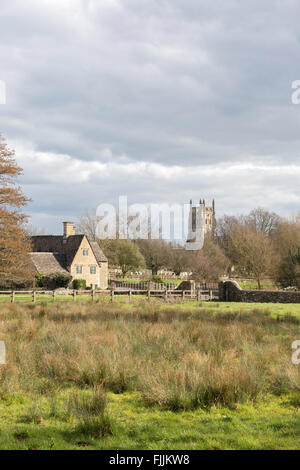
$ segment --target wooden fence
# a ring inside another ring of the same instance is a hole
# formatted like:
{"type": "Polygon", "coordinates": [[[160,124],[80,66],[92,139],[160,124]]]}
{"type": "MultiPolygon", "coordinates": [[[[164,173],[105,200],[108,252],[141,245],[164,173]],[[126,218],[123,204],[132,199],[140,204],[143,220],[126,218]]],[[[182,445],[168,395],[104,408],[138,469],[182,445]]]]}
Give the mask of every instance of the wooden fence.
{"type": "Polygon", "coordinates": [[[122,289],[129,290],[127,289],[136,290],[154,290],[159,291],[166,290],[174,290],[177,286],[175,285],[177,284],[165,282],[167,283],[156,283],[152,281],[146,281],[132,282],[109,279],[109,288],[112,289],[122,289]]]}
{"type": "Polygon", "coordinates": [[[187,290],[140,290],[142,289],[134,290],[135,289],[119,290],[109,289],[107,290],[69,290],[62,293],[56,290],[52,291],[29,290],[27,291],[0,291],[0,298],[7,296],[12,303],[25,298],[29,297],[32,302],[36,302],[40,296],[50,297],[54,302],[59,297],[68,297],[76,301],[78,296],[83,297],[81,296],[90,297],[94,302],[97,298],[109,296],[111,301],[113,301],[120,296],[127,296],[130,302],[133,296],[143,296],[149,299],[154,298],[161,298],[165,300],[179,300],[183,301],[188,300],[214,300],[218,299],[218,292],[211,290],[199,290],[195,291],[187,290]]]}

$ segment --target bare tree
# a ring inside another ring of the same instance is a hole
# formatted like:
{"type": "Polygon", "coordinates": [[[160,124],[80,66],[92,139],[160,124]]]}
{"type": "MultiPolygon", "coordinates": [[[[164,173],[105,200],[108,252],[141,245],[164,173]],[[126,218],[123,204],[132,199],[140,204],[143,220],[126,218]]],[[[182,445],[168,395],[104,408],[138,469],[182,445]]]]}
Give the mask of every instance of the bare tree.
{"type": "Polygon", "coordinates": [[[230,257],[236,267],[240,272],[253,277],[257,282],[259,290],[261,287],[261,280],[264,275],[272,275],[276,265],[278,264],[278,256],[275,251],[272,241],[264,232],[257,232],[250,227],[239,225],[234,228],[230,234],[230,242],[229,249],[230,257]]]}
{"type": "Polygon", "coordinates": [[[205,239],[203,249],[193,254],[190,253],[190,260],[189,269],[193,272],[192,276],[194,280],[216,281],[227,272],[230,262],[224,253],[220,246],[219,246],[209,239],[205,239]]]}
{"type": "Polygon", "coordinates": [[[276,213],[268,211],[259,207],[252,210],[244,219],[245,224],[250,226],[252,228],[257,232],[262,232],[269,236],[275,231],[279,224],[281,219],[276,213]]]}
{"type": "Polygon", "coordinates": [[[284,287],[291,286],[295,286],[300,287],[300,255],[299,257],[300,249],[300,216],[296,216],[289,220],[282,220],[273,235],[273,239],[277,250],[281,258],[276,275],[277,282],[284,287]]]}
{"type": "Polygon", "coordinates": [[[26,224],[25,229],[25,231],[27,235],[28,236],[45,235],[45,231],[43,228],[37,227],[33,225],[29,224],[26,224]]]}
{"type": "Polygon", "coordinates": [[[96,210],[94,209],[92,210],[85,210],[85,211],[82,215],[78,217],[78,221],[76,225],[76,230],[80,233],[82,233],[88,236],[88,237],[91,241],[95,241],[97,238],[97,219],[96,210]]]}

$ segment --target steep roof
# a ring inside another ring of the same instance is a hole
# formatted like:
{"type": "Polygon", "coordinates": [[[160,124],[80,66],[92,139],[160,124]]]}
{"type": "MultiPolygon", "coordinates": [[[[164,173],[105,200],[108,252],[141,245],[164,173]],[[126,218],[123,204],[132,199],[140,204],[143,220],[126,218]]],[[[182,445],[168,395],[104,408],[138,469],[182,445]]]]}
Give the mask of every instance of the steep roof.
{"type": "Polygon", "coordinates": [[[106,262],[108,261],[106,256],[105,256],[98,243],[96,242],[89,241],[91,247],[95,257],[98,263],[102,262],[106,262]]]}
{"type": "MultiPolygon", "coordinates": [[[[59,254],[63,255],[65,260],[64,263],[65,268],[70,267],[83,239],[86,236],[82,234],[80,235],[71,235],[67,237],[62,236],[48,235],[41,235],[32,237],[32,251],[35,253],[47,253],[59,254]]],[[[96,259],[98,263],[103,262],[108,262],[106,257],[100,248],[97,242],[90,241],[87,237],[89,243],[96,259]]]]}
{"type": "Polygon", "coordinates": [[[59,253],[65,255],[65,260],[66,266],[70,266],[75,256],[84,237],[84,235],[73,235],[66,237],[62,236],[48,235],[43,235],[39,236],[32,236],[32,252],[46,252],[59,253]]]}
{"type": "Polygon", "coordinates": [[[59,253],[39,252],[30,253],[31,259],[37,271],[44,274],[44,275],[48,275],[56,273],[62,273],[67,274],[68,272],[65,265],[66,261],[65,256],[59,253]]]}

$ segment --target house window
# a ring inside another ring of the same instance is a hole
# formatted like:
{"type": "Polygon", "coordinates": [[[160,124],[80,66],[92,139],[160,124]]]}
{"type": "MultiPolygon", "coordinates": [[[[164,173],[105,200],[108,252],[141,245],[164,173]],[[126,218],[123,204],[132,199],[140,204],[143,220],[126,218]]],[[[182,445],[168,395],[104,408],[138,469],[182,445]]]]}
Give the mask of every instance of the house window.
{"type": "Polygon", "coordinates": [[[96,274],[96,266],[90,266],[90,274],[96,274]]]}
{"type": "Polygon", "coordinates": [[[76,265],[76,274],[82,274],[82,266],[80,265],[76,265]]]}
{"type": "Polygon", "coordinates": [[[88,249],[83,249],[83,256],[88,256],[88,249]]]}

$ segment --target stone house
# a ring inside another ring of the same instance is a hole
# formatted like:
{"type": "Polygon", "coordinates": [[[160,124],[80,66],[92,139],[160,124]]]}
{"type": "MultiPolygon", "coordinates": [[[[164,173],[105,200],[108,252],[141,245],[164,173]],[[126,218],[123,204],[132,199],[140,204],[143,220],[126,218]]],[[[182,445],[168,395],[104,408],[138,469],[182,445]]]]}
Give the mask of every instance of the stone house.
{"type": "Polygon", "coordinates": [[[90,241],[86,235],[82,234],[76,234],[73,222],[63,222],[63,235],[59,236],[53,235],[46,235],[32,236],[32,249],[31,258],[37,272],[46,276],[56,273],[64,273],[72,276],[73,279],[85,279],[87,287],[106,289],[108,286],[108,260],[100,248],[97,242],[90,241]]]}

